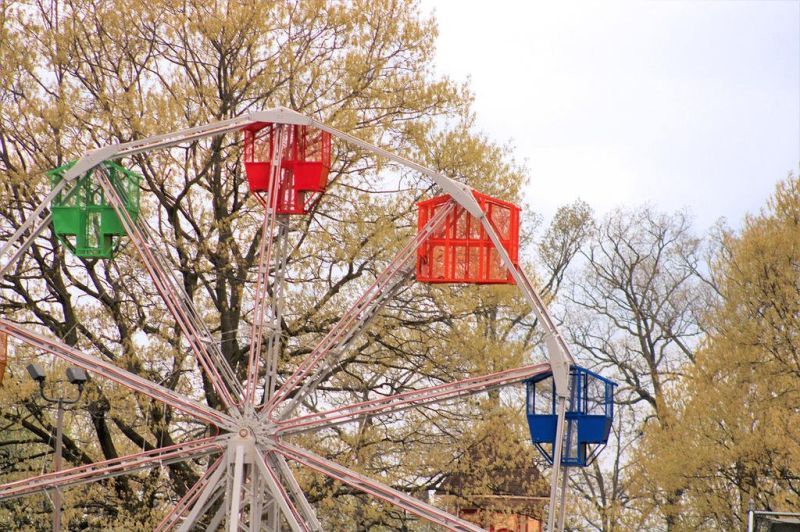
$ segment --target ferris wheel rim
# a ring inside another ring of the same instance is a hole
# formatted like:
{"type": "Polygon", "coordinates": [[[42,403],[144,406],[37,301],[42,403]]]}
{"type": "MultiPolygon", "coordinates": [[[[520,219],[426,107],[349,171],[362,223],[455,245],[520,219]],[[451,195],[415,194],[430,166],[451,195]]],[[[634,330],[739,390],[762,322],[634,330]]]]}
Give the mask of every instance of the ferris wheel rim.
{"type": "MultiPolygon", "coordinates": [[[[291,110],[280,107],[271,110],[255,112],[244,116],[181,131],[93,150],[83,157],[65,173],[60,190],[76,177],[108,160],[164,148],[189,140],[241,129],[243,125],[266,121],[271,121],[281,124],[301,124],[319,128],[347,141],[369,149],[376,154],[420,172],[432,179],[458,204],[480,220],[509,271],[539,317],[543,318],[550,340],[547,346],[551,359],[549,367],[554,373],[562,371],[564,366],[568,367],[572,359],[549,314],[519,265],[514,265],[503,248],[492,222],[486,217],[475,200],[472,189],[445,176],[407,159],[395,155],[291,110]]],[[[255,407],[255,379],[248,379],[241,402],[237,402],[235,396],[226,396],[225,387],[232,387],[220,374],[213,371],[213,358],[200,363],[208,378],[219,386],[215,388],[228,412],[211,407],[220,417],[212,417],[205,408],[199,409],[194,405],[176,402],[177,398],[162,391],[150,389],[150,397],[170,406],[177,404],[190,411],[190,415],[202,415],[201,420],[227,430],[232,434],[237,432],[243,440],[253,439],[253,447],[260,449],[249,463],[254,463],[266,478],[270,477],[274,481],[279,477],[264,460],[262,452],[278,453],[290,459],[299,457],[297,453],[281,443],[280,432],[275,431],[275,420],[271,416],[275,406],[290,397],[286,391],[280,392],[283,386],[265,403],[267,411],[263,419],[248,417],[249,407],[255,407]],[[256,437],[274,440],[274,446],[265,441],[260,446],[255,443],[256,437]],[[258,427],[251,426],[256,421],[263,421],[263,425],[258,427]]],[[[281,491],[279,482],[270,486],[275,500],[279,502],[285,517],[303,520],[286,493],[281,491]]],[[[472,530],[474,526],[450,514],[440,524],[454,530],[472,530]]],[[[243,443],[231,444],[235,437],[231,437],[226,440],[229,449],[234,445],[236,452],[234,468],[244,468],[243,443]]],[[[434,517],[445,512],[412,505],[411,511],[424,518],[434,517]]],[[[27,230],[24,223],[0,251],[1,258],[27,230]]],[[[132,390],[141,392],[142,383],[126,376],[127,380],[118,383],[132,390]]],[[[31,220],[37,219],[56,189],[54,189],[35,210],[31,220]]],[[[106,183],[106,191],[110,198],[115,198],[114,187],[106,183]]],[[[396,494],[384,500],[389,502],[401,500],[406,496],[396,494]]],[[[302,383],[307,373],[291,379],[295,385],[302,383]]],[[[120,203],[113,205],[119,216],[125,217],[120,203]]],[[[10,322],[0,319],[0,329],[9,327],[10,322]]],[[[265,207],[265,228],[270,209],[267,203],[265,207]]],[[[189,491],[194,496],[193,490],[205,477],[201,477],[189,491]]],[[[93,373],[97,373],[99,365],[86,368],[93,373]]],[[[200,342],[196,349],[196,354],[205,350],[200,342]]],[[[159,290],[160,297],[169,306],[166,296],[159,290]]],[[[71,352],[62,350],[57,356],[64,357],[71,352]]],[[[0,485],[0,501],[3,497],[3,489],[8,485],[0,485]]],[[[86,359],[79,359],[86,366],[92,366],[86,359]]],[[[7,269],[8,263],[0,272],[0,279],[7,269]]],[[[184,338],[193,334],[183,329],[184,338]]],[[[286,470],[281,474],[291,476],[291,470],[286,470]]],[[[228,389],[227,394],[238,392],[228,389]]],[[[139,252],[147,255],[143,247],[139,252]]],[[[224,458],[224,453],[215,464],[224,458]]],[[[97,466],[100,462],[89,465],[97,466]]]]}

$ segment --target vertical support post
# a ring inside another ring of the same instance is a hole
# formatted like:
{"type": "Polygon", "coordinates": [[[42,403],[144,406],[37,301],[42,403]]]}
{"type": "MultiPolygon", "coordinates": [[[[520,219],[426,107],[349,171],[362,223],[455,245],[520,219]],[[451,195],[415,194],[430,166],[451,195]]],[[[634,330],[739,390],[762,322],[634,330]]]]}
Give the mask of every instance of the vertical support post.
{"type": "Polygon", "coordinates": [[[241,498],[244,463],[244,446],[239,444],[235,446],[234,457],[234,469],[229,511],[229,519],[228,528],[229,532],[238,532],[239,528],[241,498]]]}
{"type": "Polygon", "coordinates": [[[269,509],[268,513],[266,530],[269,532],[280,532],[280,517],[278,513],[278,507],[273,494],[273,498],[269,501],[269,509]]]}
{"type": "MultiPolygon", "coordinates": [[[[63,422],[64,406],[62,400],[58,400],[57,405],[56,443],[54,462],[54,472],[61,471],[62,462],[63,443],[63,422]]],[[[53,493],[53,532],[60,532],[61,528],[61,512],[62,500],[60,488],[56,487],[53,493]]]]}
{"type": "Polygon", "coordinates": [[[754,505],[752,498],[749,500],[748,509],[747,532],[755,532],[754,525],[755,518],[754,505]]]}
{"type": "Polygon", "coordinates": [[[277,369],[281,346],[281,325],[283,317],[286,271],[288,260],[288,249],[289,221],[288,215],[278,215],[279,228],[275,262],[275,278],[272,288],[271,308],[272,326],[268,344],[268,352],[266,368],[266,376],[264,402],[270,400],[277,386],[277,369]]]}
{"type": "Polygon", "coordinates": [[[251,467],[250,482],[251,487],[250,496],[250,515],[249,532],[258,532],[261,530],[263,510],[263,502],[261,480],[257,473],[256,469],[251,467]]]}
{"type": "Polygon", "coordinates": [[[566,498],[569,469],[568,467],[564,467],[564,470],[562,474],[561,485],[561,490],[560,503],[558,525],[558,532],[563,532],[565,524],[566,506],[566,498]]]}
{"type": "Polygon", "coordinates": [[[566,395],[559,394],[557,398],[557,421],[556,438],[553,459],[553,469],[551,481],[551,489],[549,505],[548,522],[548,532],[555,532],[557,520],[556,511],[556,500],[558,493],[558,482],[560,473],[565,421],[566,407],[566,395]]]}

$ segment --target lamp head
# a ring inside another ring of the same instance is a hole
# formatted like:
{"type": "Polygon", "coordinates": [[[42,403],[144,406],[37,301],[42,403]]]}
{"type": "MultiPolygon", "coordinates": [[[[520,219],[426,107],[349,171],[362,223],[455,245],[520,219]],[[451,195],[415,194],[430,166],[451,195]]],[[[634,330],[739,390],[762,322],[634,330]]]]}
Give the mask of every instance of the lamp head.
{"type": "Polygon", "coordinates": [[[27,370],[31,378],[41,384],[44,383],[46,377],[43,369],[37,364],[32,363],[27,366],[27,370]]]}
{"type": "Polygon", "coordinates": [[[86,373],[83,369],[71,367],[66,369],[66,375],[69,382],[80,387],[89,379],[86,373]]]}

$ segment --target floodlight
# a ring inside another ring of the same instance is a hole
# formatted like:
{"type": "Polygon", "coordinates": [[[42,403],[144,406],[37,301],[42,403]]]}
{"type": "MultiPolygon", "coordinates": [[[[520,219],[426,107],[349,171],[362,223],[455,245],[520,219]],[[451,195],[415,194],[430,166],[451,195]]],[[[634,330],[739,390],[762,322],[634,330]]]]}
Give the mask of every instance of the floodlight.
{"type": "Polygon", "coordinates": [[[44,382],[46,377],[43,369],[37,364],[32,363],[27,366],[27,370],[31,378],[36,381],[40,383],[44,382]]]}
{"type": "Polygon", "coordinates": [[[72,384],[80,386],[84,384],[88,379],[87,373],[83,370],[84,369],[71,367],[66,369],[66,374],[68,381],[72,384]]]}

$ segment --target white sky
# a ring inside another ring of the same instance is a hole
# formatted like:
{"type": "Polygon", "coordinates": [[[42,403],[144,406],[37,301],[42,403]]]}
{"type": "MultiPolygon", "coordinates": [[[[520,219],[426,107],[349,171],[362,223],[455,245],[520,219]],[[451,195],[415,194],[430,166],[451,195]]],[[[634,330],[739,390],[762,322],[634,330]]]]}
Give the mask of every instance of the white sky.
{"type": "Polygon", "coordinates": [[[497,142],[511,142],[518,158],[526,161],[532,179],[526,197],[534,209],[549,219],[556,208],[580,196],[600,214],[616,206],[648,202],[666,211],[689,207],[700,231],[722,216],[737,227],[746,212],[757,212],[774,189],[774,184],[800,165],[800,1],[742,1],[558,2],[422,0],[423,13],[435,12],[440,30],[437,55],[437,71],[460,81],[470,78],[479,128],[497,142]]]}

